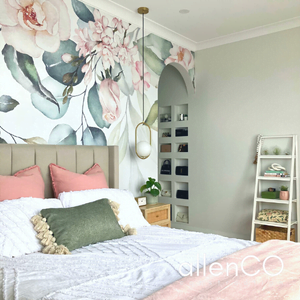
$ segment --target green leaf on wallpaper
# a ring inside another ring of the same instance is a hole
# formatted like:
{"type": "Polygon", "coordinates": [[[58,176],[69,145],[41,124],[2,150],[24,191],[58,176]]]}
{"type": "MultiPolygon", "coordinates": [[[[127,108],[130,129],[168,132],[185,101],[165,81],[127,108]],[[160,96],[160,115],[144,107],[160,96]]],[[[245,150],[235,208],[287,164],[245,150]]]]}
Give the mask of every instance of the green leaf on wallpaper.
{"type": "Polygon", "coordinates": [[[68,109],[71,97],[68,97],[67,102],[63,104],[63,99],[64,97],[62,95],[65,88],[65,86],[61,84],[49,76],[42,81],[42,83],[47,89],[51,90],[60,108],[60,110],[57,109],[56,104],[55,106],[52,102],[46,101],[43,100],[45,99],[38,94],[31,94],[31,99],[33,106],[37,109],[43,114],[50,119],[58,119],[64,116],[68,109]]]}
{"type": "MultiPolygon", "coordinates": [[[[171,42],[156,35],[151,33],[145,37],[145,47],[152,47],[156,49],[160,54],[160,58],[164,61],[171,55],[170,52],[170,50],[173,46],[171,42]]],[[[140,39],[137,41],[138,45],[142,47],[142,39],[140,39]]]]}
{"type": "Polygon", "coordinates": [[[84,75],[81,71],[82,66],[85,64],[85,59],[81,62],[79,66],[73,66],[72,63],[65,63],[62,59],[62,54],[68,53],[75,57],[79,57],[79,51],[76,51],[76,43],[71,40],[61,41],[59,49],[53,53],[48,52],[44,52],[42,59],[46,67],[46,70],[49,75],[60,83],[65,85],[69,85],[63,81],[63,76],[68,73],[73,74],[77,76],[77,81],[73,83],[73,87],[77,85],[83,80],[84,75]]]}
{"type": "Polygon", "coordinates": [[[98,89],[99,89],[98,85],[95,83],[93,87],[89,90],[87,103],[88,101],[88,107],[91,114],[97,126],[101,128],[105,127],[108,128],[110,127],[110,123],[106,122],[108,121],[103,120],[102,115],[103,111],[102,106],[99,99],[98,89]]]}
{"type": "Polygon", "coordinates": [[[152,106],[146,119],[145,122],[151,127],[157,119],[158,115],[158,100],[156,100],[152,106]]]}
{"type": "Polygon", "coordinates": [[[48,144],[65,145],[76,145],[77,143],[76,137],[76,133],[74,129],[71,126],[67,124],[60,124],[56,126],[55,126],[51,132],[49,137],[48,144]]]}
{"type": "Polygon", "coordinates": [[[45,88],[41,83],[39,76],[34,64],[32,57],[22,53],[17,52],[13,47],[6,44],[2,51],[3,57],[4,55],[4,60],[14,79],[28,91],[31,93],[37,93],[43,98],[53,103],[59,108],[58,104],[52,93],[45,88]]]}
{"type": "Polygon", "coordinates": [[[106,136],[105,135],[101,129],[94,127],[88,127],[84,130],[83,134],[82,143],[84,145],[91,145],[106,146],[107,144],[106,136]]]}
{"type": "Polygon", "coordinates": [[[28,144],[47,144],[47,141],[40,137],[33,137],[31,138],[26,138],[28,139],[23,138],[22,140],[28,144]]]}
{"type": "Polygon", "coordinates": [[[19,102],[11,98],[10,96],[6,95],[2,95],[0,98],[0,112],[6,112],[4,113],[11,111],[18,105],[19,105],[19,102]]]}
{"type": "Polygon", "coordinates": [[[112,70],[112,78],[116,81],[118,82],[118,85],[123,94],[127,96],[130,95],[132,95],[134,92],[134,88],[132,82],[131,74],[131,69],[129,67],[128,69],[130,72],[130,73],[125,71],[127,70],[127,68],[126,67],[122,68],[123,67],[119,64],[121,63],[115,63],[115,67],[112,70]],[[129,79],[130,81],[130,85],[129,85],[127,80],[125,79],[129,79]],[[125,74],[124,74],[125,72],[127,73],[125,74]],[[119,79],[117,80],[114,79],[119,79]]]}
{"type": "Polygon", "coordinates": [[[7,143],[4,139],[0,138],[0,144],[7,144],[7,143]]]}
{"type": "MultiPolygon", "coordinates": [[[[164,61],[159,58],[151,49],[145,46],[145,55],[144,57],[146,65],[153,71],[158,75],[160,75],[162,72],[165,66],[164,61]]],[[[138,45],[138,49],[141,54],[142,54],[142,43],[141,38],[136,44],[135,42],[133,43],[138,45]]]]}
{"type": "Polygon", "coordinates": [[[77,0],[72,0],[72,6],[75,13],[79,18],[80,19],[85,22],[88,23],[89,21],[93,21],[94,23],[94,17],[90,10],[89,10],[85,4],[77,0]]]}

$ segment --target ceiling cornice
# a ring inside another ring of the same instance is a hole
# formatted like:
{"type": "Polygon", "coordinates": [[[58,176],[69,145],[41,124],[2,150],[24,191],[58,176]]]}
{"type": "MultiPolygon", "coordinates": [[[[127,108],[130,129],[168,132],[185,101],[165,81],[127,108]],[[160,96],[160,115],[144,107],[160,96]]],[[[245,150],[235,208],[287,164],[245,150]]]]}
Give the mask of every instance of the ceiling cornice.
{"type": "MultiPolygon", "coordinates": [[[[146,33],[150,32],[168,40],[177,45],[187,48],[192,51],[202,50],[222,45],[240,41],[265,35],[272,33],[294,28],[300,27],[300,17],[298,17],[267,25],[247,30],[201,42],[197,42],[183,36],[145,17],[145,25],[146,33]]],[[[113,16],[120,18],[137,26],[141,27],[141,18],[139,14],[113,2],[106,0],[82,0],[86,4],[99,9],[100,11],[104,11],[113,16]]]]}
{"type": "Polygon", "coordinates": [[[265,26],[258,27],[248,30],[243,31],[228,35],[222,36],[217,38],[196,43],[196,50],[201,50],[210,48],[222,45],[240,41],[257,37],[273,33],[298,27],[300,27],[300,17],[294,18],[279,22],[270,24],[265,26]]]}

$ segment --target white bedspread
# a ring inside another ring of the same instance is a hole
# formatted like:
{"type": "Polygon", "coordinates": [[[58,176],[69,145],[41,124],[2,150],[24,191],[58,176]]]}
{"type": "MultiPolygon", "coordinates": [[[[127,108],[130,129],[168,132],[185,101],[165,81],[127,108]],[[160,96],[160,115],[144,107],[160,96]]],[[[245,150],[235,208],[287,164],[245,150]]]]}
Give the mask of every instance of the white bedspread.
{"type": "Polygon", "coordinates": [[[205,254],[207,264],[234,252],[254,244],[253,242],[222,237],[217,235],[192,232],[156,226],[139,228],[138,235],[96,244],[76,250],[70,256],[48,255],[37,253],[15,258],[0,257],[0,286],[1,290],[0,299],[6,300],[13,299],[23,300],[28,299],[32,300],[39,299],[55,300],[104,299],[142,299],[178,279],[182,277],[179,272],[179,266],[183,263],[190,263],[196,266],[198,255],[200,259],[199,263],[201,267],[203,255],[205,254]]]}

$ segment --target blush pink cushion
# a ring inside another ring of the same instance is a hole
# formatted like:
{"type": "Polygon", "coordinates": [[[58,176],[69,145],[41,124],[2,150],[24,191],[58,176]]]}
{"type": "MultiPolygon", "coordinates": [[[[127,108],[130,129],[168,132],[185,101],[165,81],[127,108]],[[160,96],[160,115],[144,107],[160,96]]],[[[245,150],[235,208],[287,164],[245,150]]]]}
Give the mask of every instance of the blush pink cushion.
{"type": "Polygon", "coordinates": [[[69,171],[53,163],[49,165],[53,188],[56,199],[60,193],[65,192],[86,190],[95,189],[108,188],[108,187],[104,172],[98,164],[95,164],[88,170],[83,174],[80,174],[69,171]]]}
{"type": "Polygon", "coordinates": [[[23,197],[44,198],[44,191],[45,185],[39,167],[35,165],[35,166],[30,167],[19,171],[12,176],[4,176],[0,175],[0,201],[16,199],[23,197]]]}

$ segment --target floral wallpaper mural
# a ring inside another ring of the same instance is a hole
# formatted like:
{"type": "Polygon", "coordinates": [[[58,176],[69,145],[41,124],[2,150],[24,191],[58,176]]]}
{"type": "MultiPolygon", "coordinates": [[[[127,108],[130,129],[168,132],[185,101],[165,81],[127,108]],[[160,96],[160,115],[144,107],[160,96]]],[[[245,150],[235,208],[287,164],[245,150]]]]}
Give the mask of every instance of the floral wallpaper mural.
{"type": "Polygon", "coordinates": [[[145,38],[145,118],[153,132],[152,154],[147,160],[141,161],[134,153],[134,130],[136,125],[142,121],[142,44],[140,28],[118,18],[104,14],[101,10],[90,7],[76,0],[1,0],[0,19],[0,45],[1,49],[0,62],[0,143],[110,145],[119,144],[120,160],[120,187],[129,189],[134,192],[137,188],[137,180],[142,182],[149,176],[157,176],[157,88],[159,77],[166,64],[173,62],[177,62],[184,66],[194,82],[194,54],[188,50],[150,33],[145,38]]]}

